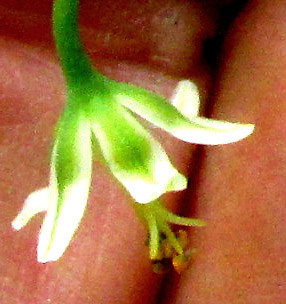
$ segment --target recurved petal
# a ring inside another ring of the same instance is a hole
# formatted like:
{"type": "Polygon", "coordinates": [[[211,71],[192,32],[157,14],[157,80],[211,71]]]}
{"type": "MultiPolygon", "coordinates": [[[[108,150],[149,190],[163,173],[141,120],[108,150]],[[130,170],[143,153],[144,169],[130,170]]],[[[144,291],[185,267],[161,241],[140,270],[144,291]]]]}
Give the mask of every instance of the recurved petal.
{"type": "Polygon", "coordinates": [[[13,221],[12,226],[15,230],[19,230],[25,226],[32,217],[38,213],[45,211],[47,211],[47,209],[49,201],[49,188],[47,187],[38,190],[30,194],[28,197],[25,201],[24,205],[21,211],[13,221]]]}
{"type": "Polygon", "coordinates": [[[69,118],[64,117],[59,126],[58,133],[52,156],[51,175],[49,190],[50,199],[46,216],[43,223],[39,238],[38,249],[38,261],[43,263],[56,260],[60,258],[69,244],[79,224],[84,212],[87,202],[90,184],[92,155],[91,148],[91,132],[89,122],[84,115],[76,114],[67,117],[69,118]]]}
{"type": "Polygon", "coordinates": [[[102,150],[104,156],[113,174],[123,185],[137,202],[144,204],[154,200],[166,192],[185,189],[187,182],[185,177],[179,173],[172,165],[162,147],[141,125],[126,109],[119,105],[108,109],[107,113],[99,119],[95,119],[93,123],[92,128],[102,150]]]}
{"type": "Polygon", "coordinates": [[[254,129],[254,125],[250,124],[232,123],[224,121],[211,119],[200,117],[194,117],[189,121],[179,121],[177,125],[175,125],[165,128],[165,130],[170,132],[174,136],[184,141],[197,144],[212,145],[227,144],[235,142],[243,139],[253,133],[254,129]]]}
{"type": "MultiPolygon", "coordinates": [[[[165,98],[144,89],[130,84],[124,84],[118,83],[118,86],[114,86],[114,95],[117,101],[121,104],[128,109],[132,111],[153,124],[161,128],[166,129],[169,125],[171,126],[181,120],[186,120],[186,118],[177,110],[175,106],[171,105],[165,98]]],[[[177,104],[180,102],[178,100],[174,102],[177,104]]],[[[196,108],[197,104],[193,107],[196,108]]]]}
{"type": "Polygon", "coordinates": [[[192,82],[188,80],[181,80],[183,81],[179,81],[175,89],[175,91],[171,99],[171,104],[176,107],[178,111],[186,117],[190,119],[196,116],[198,116],[199,112],[200,101],[199,92],[197,86],[192,82]]]}
{"type": "MultiPolygon", "coordinates": [[[[197,117],[195,116],[187,118],[183,115],[173,106],[167,103],[165,99],[143,89],[130,85],[128,90],[126,89],[116,93],[116,97],[122,105],[139,115],[153,124],[161,128],[170,133],[174,136],[182,140],[190,143],[212,145],[225,144],[235,142],[244,138],[251,134],[254,129],[254,124],[248,124],[232,123],[204,118],[197,117]]],[[[193,109],[196,108],[195,104],[193,109]]],[[[191,112],[195,113],[192,109],[191,112]]]]}

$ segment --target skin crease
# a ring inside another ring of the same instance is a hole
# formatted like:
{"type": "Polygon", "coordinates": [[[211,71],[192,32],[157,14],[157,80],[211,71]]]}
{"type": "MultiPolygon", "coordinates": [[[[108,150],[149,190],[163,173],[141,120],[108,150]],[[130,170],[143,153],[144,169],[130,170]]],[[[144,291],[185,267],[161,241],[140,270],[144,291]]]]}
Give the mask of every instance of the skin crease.
{"type": "Polygon", "coordinates": [[[285,229],[286,219],[285,192],[286,169],[286,140],[284,131],[286,120],[286,59],[285,21],[286,7],[285,1],[261,1],[252,1],[233,26],[225,42],[224,54],[221,58],[221,68],[214,101],[213,118],[230,118],[256,123],[256,130],[253,136],[235,145],[206,148],[202,158],[200,174],[197,179],[198,189],[189,196],[194,200],[195,215],[206,218],[209,224],[203,231],[197,231],[192,234],[191,242],[194,247],[200,248],[200,253],[192,268],[182,276],[180,281],[170,280],[168,286],[173,288],[161,303],[192,304],[238,303],[281,304],[286,302],[286,236],[285,229]]]}
{"type": "MultiPolygon", "coordinates": [[[[57,262],[43,265],[36,262],[36,240],[43,216],[38,216],[20,232],[13,232],[9,224],[20,208],[28,193],[47,184],[49,171],[49,156],[53,130],[64,101],[64,83],[51,42],[52,38],[40,34],[47,31],[48,18],[40,17],[24,23],[28,15],[25,11],[36,12],[36,5],[18,8],[15,0],[15,7],[1,7],[2,18],[8,22],[11,15],[20,19],[18,26],[14,19],[8,24],[9,32],[3,33],[0,44],[1,65],[5,72],[1,74],[1,110],[0,197],[1,210],[0,217],[0,303],[10,303],[153,303],[162,277],[152,274],[144,242],[147,235],[128,204],[129,198],[105,169],[96,163],[93,178],[93,186],[87,211],[73,242],[63,257],[57,262]]],[[[199,254],[190,271],[183,274],[180,280],[174,275],[171,303],[282,303],[285,295],[285,260],[285,230],[285,209],[283,204],[285,172],[283,165],[285,160],[283,127],[285,62],[282,58],[286,48],[283,44],[285,5],[280,1],[256,1],[237,22],[227,40],[224,57],[214,100],[214,117],[234,121],[253,122],[257,124],[256,135],[240,143],[228,146],[208,148],[203,156],[201,170],[196,182],[198,186],[196,193],[192,187],[193,213],[209,221],[208,228],[191,230],[191,246],[199,249],[199,254]]],[[[100,37],[90,42],[89,49],[98,68],[109,76],[119,80],[131,81],[169,96],[176,82],[174,78],[155,71],[154,67],[160,67],[166,71],[186,77],[196,76],[202,92],[207,92],[209,87],[207,75],[200,63],[199,56],[188,57],[189,48],[168,55],[172,61],[162,66],[153,60],[154,56],[162,56],[162,50],[152,43],[142,45],[142,39],[127,41],[126,62],[112,60],[118,49],[119,59],[124,61],[124,39],[114,39],[106,56],[94,53],[97,44],[102,45],[100,37]],[[145,59],[138,65],[137,54],[145,54],[145,59]]],[[[194,147],[175,140],[159,131],[157,135],[181,173],[187,173],[194,147]]],[[[169,196],[168,204],[174,207],[180,198],[177,194],[169,196]]],[[[120,19],[116,12],[110,12],[116,26],[120,19]]],[[[154,12],[151,7],[148,13],[151,18],[135,19],[142,22],[152,18],[154,12]]],[[[90,31],[93,25],[87,19],[84,30],[90,31]]],[[[146,31],[142,37],[147,41],[152,40],[146,31]]],[[[213,24],[210,19],[209,26],[209,33],[213,33],[213,24]]],[[[101,34],[106,30],[106,24],[100,24],[101,34]]],[[[42,5],[40,12],[47,12],[49,7],[42,5]]],[[[182,2],[170,1],[173,8],[182,2]]],[[[192,6],[183,2],[192,13],[192,6]]],[[[163,290],[171,289],[169,284],[163,290]]],[[[199,23],[193,26],[200,29],[199,23]]]]}

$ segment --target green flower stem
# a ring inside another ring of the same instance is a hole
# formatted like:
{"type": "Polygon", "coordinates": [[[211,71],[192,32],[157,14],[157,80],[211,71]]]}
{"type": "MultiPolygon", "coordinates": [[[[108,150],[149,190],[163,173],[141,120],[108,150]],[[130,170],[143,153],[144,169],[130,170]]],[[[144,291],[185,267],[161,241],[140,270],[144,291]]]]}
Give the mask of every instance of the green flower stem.
{"type": "Polygon", "coordinates": [[[102,78],[102,74],[95,72],[86,53],[84,51],[80,38],[78,26],[78,22],[79,0],[54,0],[53,15],[53,33],[63,72],[68,85],[79,84],[79,82],[86,85],[86,82],[96,75],[100,78],[102,78]]]}

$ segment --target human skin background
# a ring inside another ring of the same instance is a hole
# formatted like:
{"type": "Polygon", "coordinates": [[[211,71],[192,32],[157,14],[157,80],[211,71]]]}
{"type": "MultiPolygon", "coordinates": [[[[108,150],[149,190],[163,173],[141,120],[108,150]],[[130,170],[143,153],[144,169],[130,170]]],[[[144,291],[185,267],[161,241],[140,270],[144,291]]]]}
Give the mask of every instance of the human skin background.
{"type": "MultiPolygon", "coordinates": [[[[1,63],[6,73],[1,72],[0,187],[0,302],[5,303],[117,303],[152,303],[160,282],[160,277],[152,274],[144,241],[147,235],[128,204],[128,197],[104,168],[95,163],[93,186],[88,209],[74,240],[64,256],[57,262],[43,265],[36,262],[36,248],[37,236],[42,219],[40,215],[20,232],[13,232],[9,224],[20,208],[28,193],[48,183],[49,153],[53,130],[64,101],[64,82],[51,43],[51,36],[42,34],[49,30],[47,18],[27,18],[28,14],[1,7],[2,20],[10,21],[7,31],[0,41],[1,63]]],[[[286,5],[279,1],[257,1],[238,21],[226,43],[226,49],[215,96],[214,117],[222,119],[256,123],[255,135],[237,144],[208,148],[203,156],[201,170],[196,181],[198,189],[192,197],[194,213],[210,222],[208,227],[191,231],[191,245],[199,249],[199,254],[190,271],[183,274],[180,281],[174,277],[170,303],[283,303],[285,299],[285,218],[285,139],[283,133],[285,106],[286,61],[285,24],[286,5]]],[[[195,50],[190,57],[190,48],[199,35],[184,29],[191,25],[182,23],[176,28],[168,23],[170,10],[179,16],[187,12],[200,16],[199,11],[183,2],[178,6],[177,1],[170,1],[169,9],[158,12],[158,8],[150,8],[147,15],[141,14],[141,18],[134,18],[134,24],[143,29],[133,40],[116,39],[130,33],[115,27],[123,20],[116,11],[110,12],[114,23],[98,25],[102,30],[95,40],[86,41],[93,55],[97,45],[102,47],[101,54],[95,54],[96,64],[105,73],[119,80],[129,80],[169,96],[176,81],[146,67],[142,63],[162,66],[167,70],[185,77],[194,75],[198,78],[202,92],[208,89],[208,81],[195,50]],[[175,28],[182,41],[179,52],[168,41],[165,51],[159,48],[155,38],[164,40],[170,29],[175,34],[175,28]],[[128,58],[134,65],[111,60],[113,55],[119,53],[118,59],[128,58]],[[112,26],[115,38],[103,39],[112,26]],[[153,25],[152,31],[146,30],[144,23],[153,25]],[[158,57],[168,59],[158,63],[158,57]],[[127,43],[127,51],[121,51],[127,43]],[[135,61],[141,58],[141,66],[135,61]],[[154,35],[158,30],[161,35],[154,35]]],[[[158,135],[175,163],[182,172],[187,173],[193,146],[179,143],[159,131],[158,135]]],[[[85,30],[88,34],[97,25],[87,18],[85,30]]],[[[214,30],[210,19],[204,28],[205,34],[214,30]]],[[[29,6],[21,12],[35,12],[37,5],[29,6]]],[[[179,196],[172,195],[169,203],[174,206],[179,196]]],[[[191,28],[200,29],[200,18],[191,28]]],[[[49,7],[43,5],[42,12],[48,11],[49,7]]],[[[134,15],[126,10],[127,18],[134,15]]]]}
{"type": "Polygon", "coordinates": [[[191,238],[192,245],[200,249],[200,253],[192,268],[182,276],[178,286],[172,281],[174,288],[168,293],[174,295],[163,302],[180,304],[251,303],[260,304],[277,303],[281,304],[286,302],[286,186],[286,135],[285,131],[286,119],[286,1],[253,1],[235,23],[225,42],[225,50],[221,61],[222,65],[215,92],[213,117],[235,119],[256,123],[255,133],[249,138],[234,145],[206,148],[197,180],[198,187],[194,195],[196,215],[203,217],[209,222],[208,227],[202,231],[196,231],[191,238]]]}

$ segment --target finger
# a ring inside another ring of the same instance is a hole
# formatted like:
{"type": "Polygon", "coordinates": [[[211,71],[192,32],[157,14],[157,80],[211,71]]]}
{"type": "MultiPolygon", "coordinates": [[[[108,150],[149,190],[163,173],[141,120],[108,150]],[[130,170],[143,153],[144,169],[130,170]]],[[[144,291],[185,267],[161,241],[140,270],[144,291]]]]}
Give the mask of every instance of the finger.
{"type": "Polygon", "coordinates": [[[208,219],[208,225],[204,231],[200,231],[193,236],[193,244],[199,251],[198,256],[189,272],[180,280],[179,287],[172,290],[173,297],[166,303],[211,303],[283,303],[285,299],[285,265],[285,243],[286,239],[285,226],[285,184],[286,172],[285,167],[286,157],[284,152],[286,140],[284,131],[286,111],[285,103],[286,57],[285,36],[286,26],[284,20],[286,9],[285,1],[262,1],[251,2],[243,15],[237,20],[227,39],[220,78],[216,92],[215,107],[213,116],[221,118],[230,116],[236,119],[249,121],[256,124],[255,132],[251,137],[237,144],[207,149],[202,162],[202,170],[198,177],[199,187],[195,195],[197,215],[208,219]]]}

